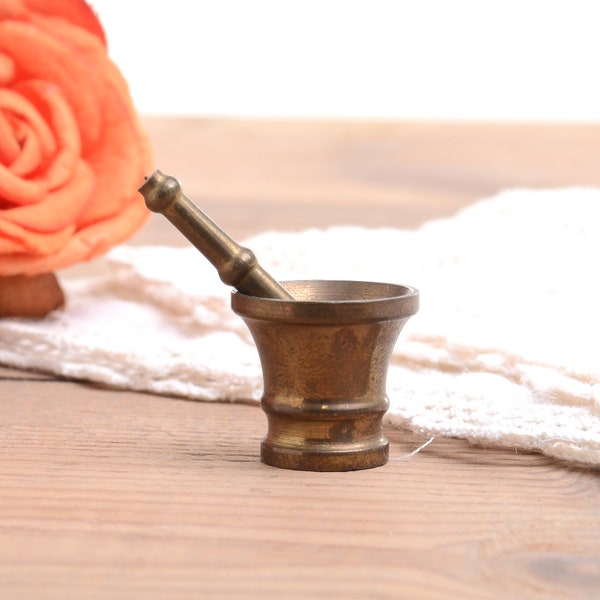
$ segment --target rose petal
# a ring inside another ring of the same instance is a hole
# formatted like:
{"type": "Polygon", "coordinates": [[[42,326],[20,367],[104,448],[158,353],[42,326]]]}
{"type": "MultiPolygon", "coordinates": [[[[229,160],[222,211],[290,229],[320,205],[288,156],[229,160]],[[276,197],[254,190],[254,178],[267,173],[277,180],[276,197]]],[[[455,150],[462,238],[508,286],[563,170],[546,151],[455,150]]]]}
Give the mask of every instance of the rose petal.
{"type": "Polygon", "coordinates": [[[61,2],[50,2],[47,0],[25,0],[25,4],[30,11],[36,14],[40,14],[64,19],[74,25],[83,28],[102,40],[103,44],[106,45],[106,39],[104,30],[94,11],[87,3],[82,0],[61,0],[61,2]]]}
{"type": "MultiPolygon", "coordinates": [[[[97,94],[103,88],[101,68],[81,52],[66,39],[60,38],[29,23],[10,21],[0,22],[0,51],[11,55],[22,79],[34,79],[50,81],[60,89],[67,103],[71,108],[80,127],[84,152],[96,144],[100,135],[102,118],[101,111],[97,101],[97,94]]],[[[95,37],[79,29],[79,36],[87,36],[89,43],[102,48],[100,41],[95,37]]]]}
{"type": "Polygon", "coordinates": [[[109,100],[104,101],[106,122],[104,129],[104,145],[102,149],[88,157],[88,161],[97,175],[98,187],[96,193],[96,201],[88,207],[81,216],[78,222],[80,226],[85,226],[114,215],[119,211],[128,198],[132,196],[137,184],[141,170],[141,159],[139,145],[136,141],[140,138],[131,125],[131,119],[126,109],[120,101],[120,95],[112,93],[109,100]]]}
{"type": "Polygon", "coordinates": [[[57,270],[81,261],[89,260],[102,254],[111,247],[127,239],[147,218],[149,213],[144,204],[136,200],[127,206],[122,212],[111,219],[100,222],[76,233],[60,251],[47,256],[8,255],[0,253],[0,275],[4,276],[21,273],[29,275],[57,270]]]}
{"type": "MultiPolygon", "coordinates": [[[[78,236],[92,249],[88,255],[88,259],[94,258],[104,253],[112,247],[124,241],[130,237],[133,231],[137,230],[146,220],[150,214],[143,201],[139,202],[140,195],[136,190],[135,195],[132,199],[131,202],[112,218],[101,221],[79,232],[78,236]]],[[[143,182],[139,181],[137,187],[143,182]]]]}
{"type": "Polygon", "coordinates": [[[58,88],[47,82],[36,80],[31,80],[14,88],[18,92],[35,106],[44,117],[54,135],[58,152],[54,154],[46,169],[36,177],[44,182],[48,190],[52,190],[64,184],[72,174],[75,165],[81,154],[81,147],[79,129],[72,112],[58,88]]]}
{"type": "Polygon", "coordinates": [[[60,188],[49,193],[44,200],[34,205],[23,206],[5,210],[0,212],[0,221],[5,220],[22,227],[26,230],[30,230],[38,232],[54,232],[64,228],[70,223],[74,223],[79,215],[91,199],[95,183],[95,177],[93,171],[81,158],[77,163],[72,176],[68,183],[60,188]]]}
{"type": "Polygon", "coordinates": [[[0,235],[5,238],[19,245],[21,249],[17,252],[24,252],[45,255],[55,253],[65,247],[75,231],[75,225],[68,225],[64,229],[49,233],[39,233],[26,230],[22,227],[8,221],[0,221],[0,235]]]}
{"type": "Polygon", "coordinates": [[[21,177],[27,176],[37,169],[42,164],[43,154],[39,139],[29,124],[22,123],[20,127],[21,133],[20,137],[21,143],[21,147],[19,155],[10,163],[9,168],[12,173],[21,177]]]}
{"type": "Polygon", "coordinates": [[[29,124],[34,134],[38,139],[44,154],[49,155],[56,151],[56,143],[54,137],[50,128],[34,104],[21,94],[6,88],[0,88],[0,109],[5,113],[11,114],[17,122],[23,121],[29,124]]]}
{"type": "Polygon", "coordinates": [[[35,256],[28,254],[16,254],[0,253],[0,276],[8,276],[18,274],[32,275],[47,272],[52,272],[70,265],[87,260],[91,249],[77,236],[71,238],[63,248],[57,252],[46,256],[35,256]]]}
{"type": "Polygon", "coordinates": [[[11,57],[5,54],[0,53],[0,85],[6,85],[10,83],[14,78],[15,73],[15,69],[14,62],[11,57]]]}
{"type": "Polygon", "coordinates": [[[32,204],[36,203],[43,199],[46,193],[46,189],[44,185],[38,181],[32,181],[24,179],[14,174],[7,168],[0,164],[0,197],[3,201],[21,205],[32,204]]]}
{"type": "Polygon", "coordinates": [[[7,165],[12,163],[17,157],[20,151],[20,145],[14,134],[13,126],[8,120],[3,110],[0,109],[0,163],[7,165]]]}
{"type": "MultiPolygon", "coordinates": [[[[130,96],[128,85],[120,70],[109,58],[104,47],[100,45],[96,39],[90,36],[84,31],[64,22],[53,23],[52,34],[59,39],[72,46],[102,73],[101,83],[109,88],[113,88],[121,96],[121,101],[126,107],[132,118],[132,122],[138,122],[136,111],[130,96]]],[[[42,22],[33,16],[32,22],[42,27],[42,22]]],[[[103,109],[100,114],[104,114],[103,109]]]]}
{"type": "Polygon", "coordinates": [[[28,10],[23,1],[24,0],[3,0],[0,4],[0,19],[11,19],[20,18],[18,19],[27,18],[28,10]]]}
{"type": "Polygon", "coordinates": [[[17,241],[4,237],[0,235],[0,254],[4,255],[6,254],[10,255],[16,253],[23,253],[23,245],[17,241]]]}

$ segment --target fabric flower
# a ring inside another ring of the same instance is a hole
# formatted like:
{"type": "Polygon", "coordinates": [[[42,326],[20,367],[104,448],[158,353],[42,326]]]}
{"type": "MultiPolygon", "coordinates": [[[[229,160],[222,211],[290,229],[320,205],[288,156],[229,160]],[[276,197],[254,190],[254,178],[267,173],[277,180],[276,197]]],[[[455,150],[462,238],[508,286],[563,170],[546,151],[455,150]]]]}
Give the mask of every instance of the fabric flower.
{"type": "Polygon", "coordinates": [[[148,212],[137,190],[152,167],[149,145],[141,128],[124,79],[107,54],[105,35],[100,22],[84,0],[0,0],[0,276],[50,272],[97,256],[128,237],[144,222],[148,212]]]}

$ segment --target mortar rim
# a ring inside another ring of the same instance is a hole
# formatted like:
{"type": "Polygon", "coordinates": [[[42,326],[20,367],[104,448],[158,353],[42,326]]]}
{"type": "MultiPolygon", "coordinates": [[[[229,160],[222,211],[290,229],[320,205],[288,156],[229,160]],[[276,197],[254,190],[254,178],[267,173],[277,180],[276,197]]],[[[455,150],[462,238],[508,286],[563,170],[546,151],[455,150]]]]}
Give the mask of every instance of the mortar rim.
{"type": "Polygon", "coordinates": [[[235,313],[246,319],[293,322],[351,323],[406,319],[417,313],[419,306],[419,290],[412,286],[392,283],[355,280],[304,279],[279,282],[293,294],[295,285],[330,286],[348,289],[354,287],[359,290],[380,289],[382,294],[366,298],[322,299],[318,300],[310,299],[291,300],[259,297],[244,294],[234,290],[231,296],[231,307],[235,313]]]}

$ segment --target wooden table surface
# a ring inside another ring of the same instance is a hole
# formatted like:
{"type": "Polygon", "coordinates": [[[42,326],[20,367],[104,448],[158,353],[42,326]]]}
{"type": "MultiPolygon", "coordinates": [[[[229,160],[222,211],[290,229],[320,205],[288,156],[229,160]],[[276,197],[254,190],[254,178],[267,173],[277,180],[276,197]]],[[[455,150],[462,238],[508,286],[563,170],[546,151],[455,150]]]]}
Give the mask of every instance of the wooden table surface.
{"type": "MultiPolygon", "coordinates": [[[[566,465],[539,455],[488,448],[474,448],[464,441],[439,438],[417,455],[368,471],[344,473],[293,472],[267,467],[258,461],[259,444],[267,424],[257,406],[197,402],[113,390],[10,369],[0,369],[0,599],[81,598],[600,598],[600,480],[597,472],[566,465]]],[[[334,224],[415,226],[429,218],[452,214],[461,207],[504,188],[517,186],[600,185],[600,126],[212,121],[147,119],[159,168],[180,178],[188,194],[236,238],[271,228],[290,230],[334,224]]],[[[187,243],[160,217],[153,216],[134,243],[187,243]]],[[[425,441],[411,433],[387,429],[392,458],[400,458],[425,441]]]]}

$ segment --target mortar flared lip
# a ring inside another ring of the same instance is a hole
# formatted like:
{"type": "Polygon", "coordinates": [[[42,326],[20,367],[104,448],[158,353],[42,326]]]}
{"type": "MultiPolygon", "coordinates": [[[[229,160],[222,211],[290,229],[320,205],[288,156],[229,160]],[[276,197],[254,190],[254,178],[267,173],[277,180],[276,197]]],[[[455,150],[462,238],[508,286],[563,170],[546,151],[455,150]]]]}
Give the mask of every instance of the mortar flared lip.
{"type": "Polygon", "coordinates": [[[416,313],[419,307],[419,291],[411,286],[380,282],[345,280],[318,280],[296,280],[279,282],[297,299],[291,300],[268,298],[247,295],[236,291],[232,292],[231,305],[234,312],[244,318],[274,321],[351,323],[393,320],[408,318],[416,313]],[[344,292],[353,292],[353,297],[343,296],[344,292]],[[318,299],[310,298],[311,292],[317,293],[318,299]]]}

